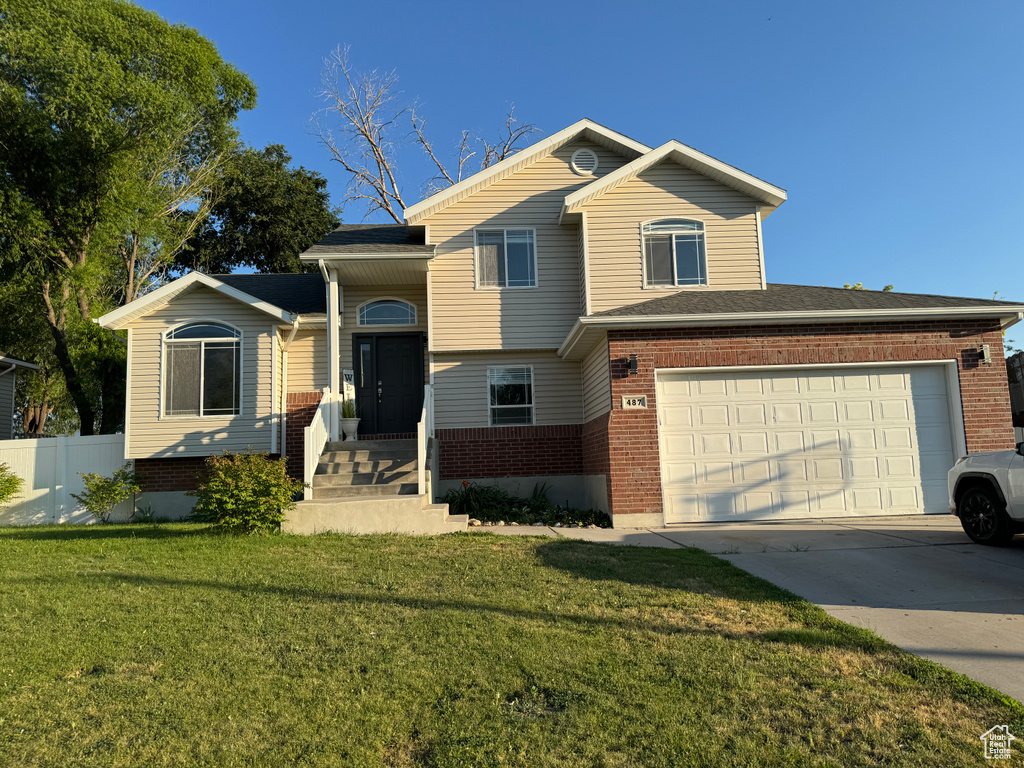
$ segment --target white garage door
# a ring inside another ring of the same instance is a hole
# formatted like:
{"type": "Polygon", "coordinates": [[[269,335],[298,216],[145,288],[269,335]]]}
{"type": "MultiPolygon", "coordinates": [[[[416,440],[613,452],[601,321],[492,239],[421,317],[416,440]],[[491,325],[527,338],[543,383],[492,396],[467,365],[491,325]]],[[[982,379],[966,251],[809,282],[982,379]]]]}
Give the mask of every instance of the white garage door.
{"type": "Polygon", "coordinates": [[[946,474],[955,459],[945,369],[941,365],[894,367],[888,366],[823,369],[732,370],[704,373],[659,372],[657,385],[661,464],[666,523],[947,512],[946,474]]]}

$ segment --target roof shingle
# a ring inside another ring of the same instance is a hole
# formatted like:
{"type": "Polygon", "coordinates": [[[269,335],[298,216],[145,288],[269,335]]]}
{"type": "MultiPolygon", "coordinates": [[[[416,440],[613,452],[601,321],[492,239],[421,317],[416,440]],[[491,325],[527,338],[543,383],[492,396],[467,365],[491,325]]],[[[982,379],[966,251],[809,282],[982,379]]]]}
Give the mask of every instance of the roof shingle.
{"type": "Polygon", "coordinates": [[[682,291],[647,301],[596,313],[596,317],[644,316],[706,314],[816,312],[851,310],[888,310],[934,308],[989,307],[1020,307],[1020,303],[956,297],[783,284],[768,284],[766,290],[682,291]]]}
{"type": "Polygon", "coordinates": [[[431,254],[435,247],[424,243],[424,233],[422,228],[412,228],[402,224],[360,224],[358,225],[341,225],[305,251],[303,255],[352,254],[369,254],[400,253],[431,254]]]}
{"type": "Polygon", "coordinates": [[[325,285],[321,274],[223,274],[210,276],[227,285],[294,314],[323,314],[327,313],[325,285]]]}

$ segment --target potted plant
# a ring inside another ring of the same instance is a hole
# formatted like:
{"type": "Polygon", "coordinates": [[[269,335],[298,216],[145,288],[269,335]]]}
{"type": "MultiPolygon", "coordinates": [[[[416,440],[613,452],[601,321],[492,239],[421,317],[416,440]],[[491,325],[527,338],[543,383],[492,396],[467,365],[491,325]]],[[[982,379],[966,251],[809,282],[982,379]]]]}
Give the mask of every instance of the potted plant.
{"type": "Polygon", "coordinates": [[[345,435],[344,441],[356,441],[358,426],[360,420],[356,414],[355,402],[350,399],[344,399],[341,405],[341,417],[340,421],[342,429],[345,435]]]}

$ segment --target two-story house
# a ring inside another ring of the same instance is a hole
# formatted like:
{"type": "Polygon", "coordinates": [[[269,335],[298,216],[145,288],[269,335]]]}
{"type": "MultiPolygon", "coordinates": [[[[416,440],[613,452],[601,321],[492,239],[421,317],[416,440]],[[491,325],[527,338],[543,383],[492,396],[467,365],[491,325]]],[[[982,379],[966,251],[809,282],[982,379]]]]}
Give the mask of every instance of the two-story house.
{"type": "Polygon", "coordinates": [[[701,521],[946,512],[945,472],[960,454],[1013,446],[1001,331],[1024,317],[1024,304],[974,299],[767,283],[761,222],[786,200],[786,191],[674,140],[654,149],[588,120],[583,120],[408,209],[404,225],[343,225],[301,256],[320,267],[315,275],[187,275],[101,318],[103,327],[128,330],[129,353],[126,457],[134,460],[154,509],[182,510],[204,455],[249,447],[288,456],[296,474],[312,480],[326,442],[339,440],[339,402],[346,390],[355,400],[367,454],[347,464],[351,485],[379,483],[389,443],[399,452],[416,445],[416,461],[387,465],[415,470],[397,490],[434,497],[464,481],[499,483],[528,495],[536,482],[547,483],[553,500],[608,511],[616,527],[642,527],[701,521]]]}

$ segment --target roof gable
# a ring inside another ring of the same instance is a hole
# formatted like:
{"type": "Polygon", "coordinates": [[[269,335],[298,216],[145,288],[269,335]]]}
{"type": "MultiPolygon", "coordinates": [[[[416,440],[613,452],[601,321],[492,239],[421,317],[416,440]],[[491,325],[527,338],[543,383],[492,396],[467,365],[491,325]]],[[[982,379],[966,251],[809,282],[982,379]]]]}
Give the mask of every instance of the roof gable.
{"type": "Polygon", "coordinates": [[[679,142],[673,140],[647,153],[609,174],[566,196],[559,218],[560,223],[565,215],[578,211],[590,202],[628,182],[647,170],[665,162],[673,162],[760,201],[765,207],[765,216],[784,202],[788,196],[784,190],[679,142]]]}
{"type": "Polygon", "coordinates": [[[244,292],[217,279],[199,272],[192,272],[94,320],[100,326],[112,329],[119,329],[136,319],[146,315],[165,305],[177,296],[201,286],[211,289],[227,297],[240,302],[283,322],[291,323],[296,316],[275,305],[244,292]]]}
{"type": "Polygon", "coordinates": [[[468,178],[404,210],[405,224],[412,225],[546,157],[573,140],[584,138],[629,157],[639,157],[649,152],[650,148],[588,119],[583,119],[543,140],[468,178]]]}

